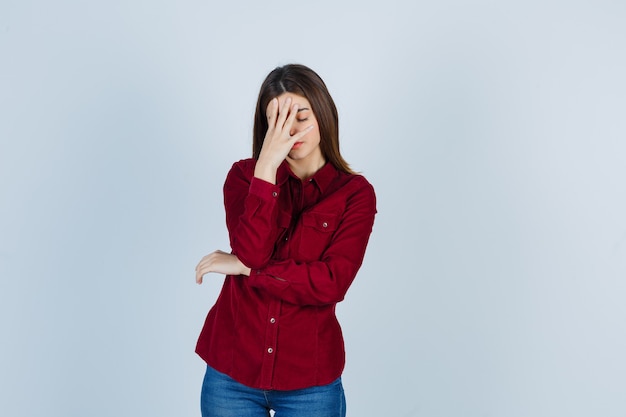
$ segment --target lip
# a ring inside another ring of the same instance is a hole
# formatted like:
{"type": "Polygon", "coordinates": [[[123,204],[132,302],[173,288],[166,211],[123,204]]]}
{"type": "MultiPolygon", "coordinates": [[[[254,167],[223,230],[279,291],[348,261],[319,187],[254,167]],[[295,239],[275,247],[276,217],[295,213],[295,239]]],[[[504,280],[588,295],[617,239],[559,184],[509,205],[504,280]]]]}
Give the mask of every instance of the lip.
{"type": "Polygon", "coordinates": [[[291,149],[294,150],[292,149],[297,149],[303,145],[303,142],[295,142],[292,147],[291,149]]]}

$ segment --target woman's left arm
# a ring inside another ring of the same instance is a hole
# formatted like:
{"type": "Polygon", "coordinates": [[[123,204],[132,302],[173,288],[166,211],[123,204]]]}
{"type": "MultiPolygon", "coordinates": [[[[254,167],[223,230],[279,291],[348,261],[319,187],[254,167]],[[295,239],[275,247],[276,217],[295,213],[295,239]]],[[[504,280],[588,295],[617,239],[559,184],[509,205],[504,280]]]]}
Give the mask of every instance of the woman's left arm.
{"type": "Polygon", "coordinates": [[[281,261],[270,261],[268,265],[260,269],[252,269],[247,280],[250,286],[256,287],[292,304],[303,305],[328,305],[342,300],[361,266],[372,229],[376,212],[376,200],[374,191],[371,185],[363,180],[362,185],[349,199],[341,221],[330,243],[318,260],[310,262],[298,262],[292,259],[281,261]]]}

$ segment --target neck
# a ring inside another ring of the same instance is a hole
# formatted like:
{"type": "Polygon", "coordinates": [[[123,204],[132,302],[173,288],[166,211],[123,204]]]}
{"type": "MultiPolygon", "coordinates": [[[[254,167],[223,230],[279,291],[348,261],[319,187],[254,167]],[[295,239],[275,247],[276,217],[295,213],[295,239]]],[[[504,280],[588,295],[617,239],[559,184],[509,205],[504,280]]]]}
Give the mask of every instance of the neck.
{"type": "Polygon", "coordinates": [[[320,154],[319,158],[315,158],[314,160],[295,160],[291,158],[287,157],[286,159],[292,172],[299,178],[303,180],[307,179],[311,177],[324,166],[326,162],[324,158],[320,154]]]}

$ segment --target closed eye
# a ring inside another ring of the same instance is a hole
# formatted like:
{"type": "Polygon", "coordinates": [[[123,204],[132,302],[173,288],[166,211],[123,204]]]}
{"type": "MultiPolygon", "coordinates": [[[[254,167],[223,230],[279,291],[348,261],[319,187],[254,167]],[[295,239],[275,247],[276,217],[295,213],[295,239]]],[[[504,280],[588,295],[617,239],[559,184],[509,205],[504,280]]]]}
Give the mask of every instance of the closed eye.
{"type": "MultiPolygon", "coordinates": [[[[298,123],[299,122],[303,122],[308,120],[308,115],[310,114],[306,113],[306,117],[301,117],[305,115],[303,115],[299,118],[297,118],[298,123]]],[[[306,107],[304,107],[297,110],[297,113],[305,112],[308,112],[310,111],[310,109],[306,107]]]]}

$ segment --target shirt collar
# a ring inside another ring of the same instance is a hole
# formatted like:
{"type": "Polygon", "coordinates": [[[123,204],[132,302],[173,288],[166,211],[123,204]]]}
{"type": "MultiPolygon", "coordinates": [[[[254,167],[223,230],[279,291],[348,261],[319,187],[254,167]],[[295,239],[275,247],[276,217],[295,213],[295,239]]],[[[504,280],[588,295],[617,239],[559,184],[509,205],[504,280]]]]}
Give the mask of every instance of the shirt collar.
{"type": "MultiPolygon", "coordinates": [[[[324,166],[317,171],[313,176],[308,179],[316,184],[322,193],[326,190],[333,180],[338,174],[337,170],[331,163],[327,162],[324,166]]],[[[283,161],[277,171],[277,185],[282,186],[290,176],[299,181],[301,180],[291,171],[287,162],[283,161]]]]}

